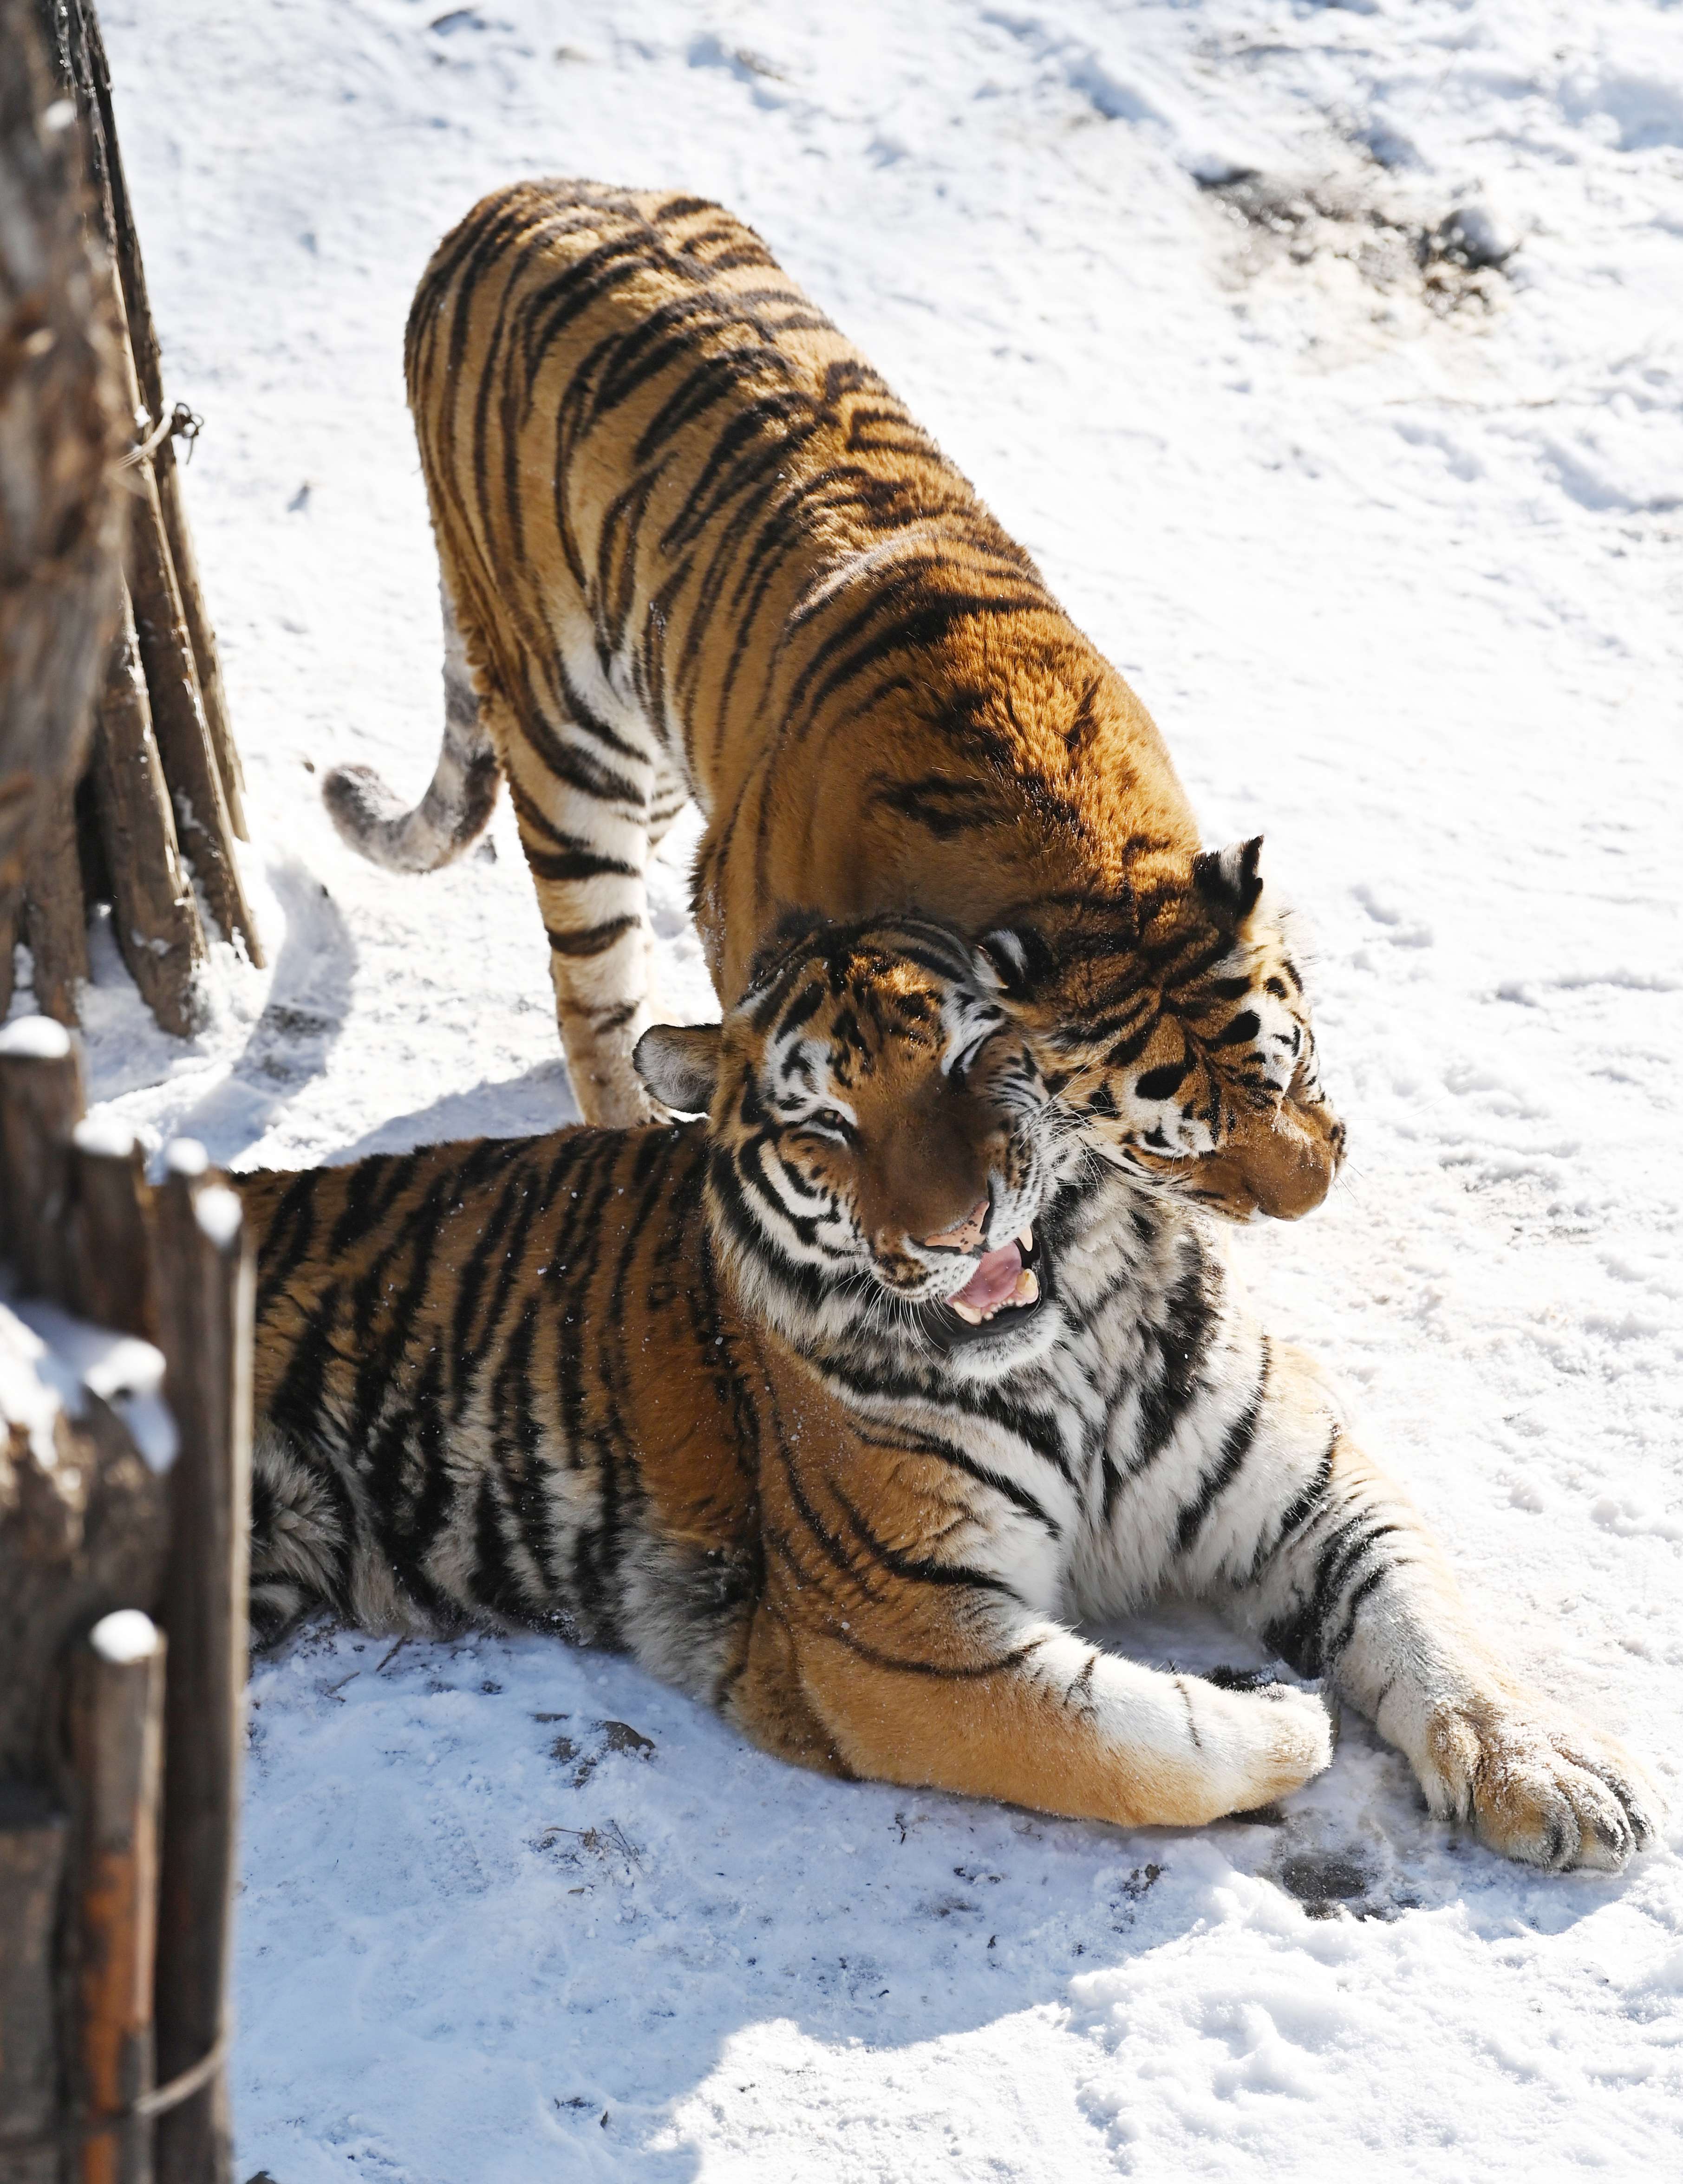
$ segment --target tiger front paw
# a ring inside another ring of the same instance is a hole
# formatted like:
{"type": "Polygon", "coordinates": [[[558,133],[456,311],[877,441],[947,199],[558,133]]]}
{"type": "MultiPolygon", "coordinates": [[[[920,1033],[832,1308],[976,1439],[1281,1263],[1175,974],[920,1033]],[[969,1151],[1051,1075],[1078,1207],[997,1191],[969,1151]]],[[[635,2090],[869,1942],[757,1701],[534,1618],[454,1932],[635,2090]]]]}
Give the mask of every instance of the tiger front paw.
{"type": "Polygon", "coordinates": [[[1292,1792],[1325,1769],[1332,1758],[1335,1724],[1319,1693],[1279,1682],[1247,1689],[1200,1684],[1195,1718],[1201,1753],[1208,1767],[1208,1809],[1197,1817],[1207,1819],[1261,1808],[1292,1792]]]}
{"type": "Polygon", "coordinates": [[[1469,1821],[1486,1846],[1511,1858],[1557,1872],[1581,1868],[1617,1872],[1655,1836],[1663,1816],[1663,1802],[1646,1772],[1619,1743],[1537,1697],[1519,1694],[1446,1707],[1432,1720],[1426,1764],[1420,1771],[1429,1803],[1439,1816],[1469,1821]]]}

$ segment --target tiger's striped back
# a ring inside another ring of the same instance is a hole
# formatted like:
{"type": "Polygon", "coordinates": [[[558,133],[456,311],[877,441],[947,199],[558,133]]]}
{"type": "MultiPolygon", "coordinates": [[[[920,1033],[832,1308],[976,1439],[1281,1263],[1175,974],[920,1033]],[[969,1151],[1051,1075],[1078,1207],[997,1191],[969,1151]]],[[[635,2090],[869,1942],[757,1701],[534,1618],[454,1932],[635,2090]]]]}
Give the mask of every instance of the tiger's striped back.
{"type": "Polygon", "coordinates": [[[1342,1140],[1314,1075],[1307,1006],[1277,974],[1283,950],[1251,866],[1199,856],[1196,824],[1155,727],[1124,681],[1064,616],[1034,566],[862,357],[730,214],[694,197],[548,181],[515,185],[483,201],[443,243],[416,293],[405,347],[410,392],[437,538],[449,628],[446,746],[427,801],[408,815],[365,773],[334,775],[329,802],[354,841],[398,865],[451,855],[484,820],[484,754],[505,772],[543,910],[562,1034],[585,1114],[617,1123],[651,1112],[630,1057],[650,1014],[644,867],[652,845],[690,794],[710,820],[696,871],[695,911],[721,998],[733,1001],[766,935],[794,909],[836,920],[915,909],[972,938],[999,934],[1010,1000],[1067,1105],[1122,1156],[1170,1184],[1206,1166],[1201,1195],[1230,1211],[1300,1212],[1325,1190],[1342,1140]]]}

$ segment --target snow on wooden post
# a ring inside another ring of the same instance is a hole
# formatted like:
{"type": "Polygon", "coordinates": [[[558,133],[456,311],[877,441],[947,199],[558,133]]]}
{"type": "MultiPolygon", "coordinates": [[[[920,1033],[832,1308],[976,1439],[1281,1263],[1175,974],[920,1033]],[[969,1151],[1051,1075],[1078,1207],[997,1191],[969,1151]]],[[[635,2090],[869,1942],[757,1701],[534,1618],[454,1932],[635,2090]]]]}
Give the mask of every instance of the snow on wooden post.
{"type": "MultiPolygon", "coordinates": [[[[187,1139],[171,1145],[154,1217],[156,1299],[168,1397],[181,1439],[171,1479],[171,1542],[160,1614],[172,1649],[165,1724],[165,1791],[157,1986],[158,2071],[168,2080],[217,2048],[224,2036],[248,1641],[247,1591],[250,1477],[253,1269],[238,1198],[209,1173],[203,1148],[187,1139]]],[[[159,2119],[155,2159],[158,2184],[226,2184],[231,2151],[226,2074],[219,2067],[204,2088],[159,2119]]]]}

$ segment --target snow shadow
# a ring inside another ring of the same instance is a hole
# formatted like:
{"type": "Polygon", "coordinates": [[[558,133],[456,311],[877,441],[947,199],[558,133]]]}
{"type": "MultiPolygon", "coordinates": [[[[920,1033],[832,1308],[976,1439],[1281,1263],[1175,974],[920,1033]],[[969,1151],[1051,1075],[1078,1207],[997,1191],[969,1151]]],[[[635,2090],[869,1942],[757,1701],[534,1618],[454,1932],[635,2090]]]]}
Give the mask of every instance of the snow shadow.
{"type": "Polygon", "coordinates": [[[272,973],[266,1005],[227,1076],[172,1122],[172,1133],[200,1138],[219,1163],[228,1164],[262,1137],[307,1083],[324,1074],[350,1009],[358,954],[348,926],[326,885],[299,861],[291,858],[269,867],[268,881],[286,916],[285,937],[272,973]]]}
{"type": "MultiPolygon", "coordinates": [[[[1336,1931],[1376,1958],[1407,1946],[1408,1921],[1451,1904],[1476,1931],[1511,1936],[1518,1922],[1554,1934],[1605,1903],[1622,1882],[1524,1874],[1429,1822],[1404,1762],[1355,1724],[1329,1774],[1280,1811],[1185,1835],[1070,1822],[944,1794],[823,1780],[757,1752],[722,1722],[620,1658],[539,1637],[402,1644],[319,1624],[255,1665],[242,1926],[242,2161],[293,2184],[331,2173],[449,2176],[449,2148],[472,2148],[476,2181],[581,2170],[678,2184],[699,2174],[704,2118],[718,2092],[786,2127],[805,2070],[924,2070],[953,2035],[1010,2040],[1011,2022],[1050,2009],[1084,2022],[1106,1979],[1218,1930],[1257,1929],[1296,1949],[1336,1931]]],[[[1196,1626],[1180,1646],[1184,1662],[1207,1644],[1196,1626]]]]}
{"type": "Polygon", "coordinates": [[[382,1121],[332,1159],[337,1166],[376,1153],[406,1152],[419,1147],[482,1137],[532,1137],[581,1123],[565,1061],[560,1056],[499,1083],[482,1084],[443,1095],[426,1106],[382,1121]]]}

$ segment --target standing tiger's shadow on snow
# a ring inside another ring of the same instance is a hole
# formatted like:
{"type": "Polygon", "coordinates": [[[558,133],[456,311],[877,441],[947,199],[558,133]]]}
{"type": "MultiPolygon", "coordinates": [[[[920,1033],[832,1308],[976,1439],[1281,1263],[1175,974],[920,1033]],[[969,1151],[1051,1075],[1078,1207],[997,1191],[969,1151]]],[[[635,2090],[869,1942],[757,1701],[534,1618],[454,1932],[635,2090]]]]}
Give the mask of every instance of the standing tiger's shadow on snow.
{"type": "Polygon", "coordinates": [[[358,955],[350,929],[326,884],[299,860],[289,858],[268,868],[268,881],[286,916],[286,929],[263,1011],[226,1078],[174,1121],[174,1134],[199,1138],[220,1162],[228,1164],[262,1137],[305,1085],[323,1074],[348,1016],[358,955]]]}
{"type": "Polygon", "coordinates": [[[442,1095],[426,1106],[383,1120],[332,1158],[328,1164],[339,1167],[376,1154],[405,1153],[421,1147],[482,1138],[528,1139],[581,1124],[582,1119],[565,1061],[559,1056],[510,1078],[494,1083],[483,1083],[442,1095]]]}

